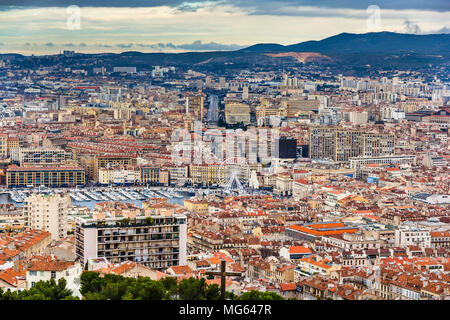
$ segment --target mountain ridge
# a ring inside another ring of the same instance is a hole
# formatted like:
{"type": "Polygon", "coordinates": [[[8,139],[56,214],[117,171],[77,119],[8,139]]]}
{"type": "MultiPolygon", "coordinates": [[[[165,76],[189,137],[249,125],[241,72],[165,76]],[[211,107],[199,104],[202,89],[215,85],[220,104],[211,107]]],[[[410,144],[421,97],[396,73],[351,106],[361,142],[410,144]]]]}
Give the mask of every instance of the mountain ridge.
{"type": "Polygon", "coordinates": [[[264,53],[273,52],[316,52],[320,53],[337,52],[385,53],[406,52],[427,53],[450,52],[450,34],[407,34],[383,31],[381,32],[374,32],[358,34],[352,33],[342,33],[320,40],[312,40],[290,45],[283,45],[271,43],[263,44],[257,44],[238,50],[242,52],[264,53]]]}

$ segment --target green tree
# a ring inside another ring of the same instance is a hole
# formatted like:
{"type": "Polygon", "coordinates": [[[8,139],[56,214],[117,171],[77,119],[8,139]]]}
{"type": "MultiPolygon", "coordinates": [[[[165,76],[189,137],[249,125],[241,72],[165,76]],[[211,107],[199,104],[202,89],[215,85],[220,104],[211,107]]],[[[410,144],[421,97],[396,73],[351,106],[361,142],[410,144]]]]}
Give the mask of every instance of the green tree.
{"type": "Polygon", "coordinates": [[[205,278],[197,279],[190,277],[192,278],[184,279],[178,284],[178,289],[179,299],[184,300],[205,300],[206,282],[205,278]]]}
{"type": "Polygon", "coordinates": [[[161,279],[157,282],[160,282],[162,285],[165,291],[165,299],[169,300],[171,299],[175,299],[177,295],[177,292],[178,286],[176,278],[172,277],[166,277],[161,279]]]}
{"type": "Polygon", "coordinates": [[[47,281],[40,281],[36,283],[33,287],[28,290],[18,291],[12,292],[9,290],[5,292],[2,291],[0,294],[0,300],[75,300],[79,298],[72,296],[72,291],[66,288],[66,281],[64,278],[60,278],[57,283],[54,279],[47,281]]]}
{"type": "Polygon", "coordinates": [[[263,292],[255,290],[251,290],[253,291],[243,293],[239,298],[239,300],[284,300],[284,298],[277,294],[273,292],[263,292]]]}
{"type": "Polygon", "coordinates": [[[99,273],[97,272],[90,271],[86,271],[82,273],[81,278],[81,289],[80,291],[83,296],[86,296],[87,293],[98,293],[102,290],[101,289],[104,284],[104,279],[100,277],[99,273]]]}
{"type": "Polygon", "coordinates": [[[208,285],[206,290],[205,295],[206,300],[219,300],[220,298],[221,293],[220,288],[217,284],[211,284],[213,285],[208,285]]]}

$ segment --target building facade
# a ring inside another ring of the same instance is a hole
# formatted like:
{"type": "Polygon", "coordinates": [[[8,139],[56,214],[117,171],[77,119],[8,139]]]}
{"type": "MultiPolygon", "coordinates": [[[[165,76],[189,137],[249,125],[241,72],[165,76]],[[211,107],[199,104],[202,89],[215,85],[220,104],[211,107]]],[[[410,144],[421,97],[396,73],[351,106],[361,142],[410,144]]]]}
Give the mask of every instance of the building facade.
{"type": "Polygon", "coordinates": [[[70,197],[67,195],[55,194],[51,195],[35,194],[26,198],[25,200],[23,212],[25,220],[25,227],[29,229],[35,229],[44,230],[51,233],[52,240],[58,240],[67,237],[67,217],[68,209],[71,203],[70,197]]]}
{"type": "Polygon", "coordinates": [[[172,216],[137,216],[133,219],[128,220],[123,217],[106,218],[78,217],[76,221],[76,255],[84,264],[89,259],[95,259],[105,257],[110,263],[118,263],[129,260],[143,264],[153,269],[165,269],[171,266],[186,264],[186,253],[187,231],[186,217],[182,215],[174,215],[172,216]]]}

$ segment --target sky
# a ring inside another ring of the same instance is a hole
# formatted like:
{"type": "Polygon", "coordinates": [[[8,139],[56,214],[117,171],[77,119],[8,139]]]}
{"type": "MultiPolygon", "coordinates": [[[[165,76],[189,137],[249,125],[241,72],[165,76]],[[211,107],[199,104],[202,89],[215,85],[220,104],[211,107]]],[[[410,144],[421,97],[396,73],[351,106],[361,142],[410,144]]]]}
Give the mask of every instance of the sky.
{"type": "Polygon", "coordinates": [[[343,32],[358,33],[385,31],[420,34],[437,33],[450,33],[450,0],[270,0],[75,0],[0,0],[0,53],[43,54],[52,54],[67,50],[90,53],[135,51],[148,52],[172,52],[234,50],[258,43],[277,43],[285,45],[311,40],[320,40],[343,32]]]}

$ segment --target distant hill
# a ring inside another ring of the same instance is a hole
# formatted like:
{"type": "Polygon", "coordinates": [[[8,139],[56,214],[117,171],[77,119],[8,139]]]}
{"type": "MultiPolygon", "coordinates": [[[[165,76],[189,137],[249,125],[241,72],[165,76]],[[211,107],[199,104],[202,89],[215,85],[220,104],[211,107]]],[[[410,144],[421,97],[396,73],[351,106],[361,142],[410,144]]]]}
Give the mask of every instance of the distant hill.
{"type": "Polygon", "coordinates": [[[309,41],[291,45],[283,45],[272,43],[261,43],[243,49],[232,51],[220,51],[173,53],[145,53],[133,51],[123,52],[119,54],[113,53],[86,54],[80,53],[73,57],[66,57],[59,55],[35,56],[24,56],[16,54],[0,55],[0,58],[8,58],[25,67],[52,66],[60,64],[66,67],[78,68],[83,67],[90,69],[96,66],[103,66],[111,69],[116,66],[136,66],[138,70],[148,70],[155,66],[176,66],[190,68],[194,66],[198,69],[219,74],[254,68],[274,68],[294,66],[301,64],[313,64],[326,67],[335,72],[347,74],[367,74],[374,70],[410,70],[427,71],[432,66],[442,66],[450,69],[450,34],[434,34],[424,35],[404,34],[389,32],[360,34],[343,33],[318,41],[309,41]]]}
{"type": "Polygon", "coordinates": [[[438,54],[446,52],[450,52],[450,34],[429,34],[423,35],[395,33],[391,32],[378,32],[376,33],[355,34],[349,33],[343,33],[318,41],[309,41],[285,46],[277,44],[258,44],[239,50],[243,52],[258,52],[262,53],[273,52],[294,52],[343,53],[407,53],[438,54]]]}

